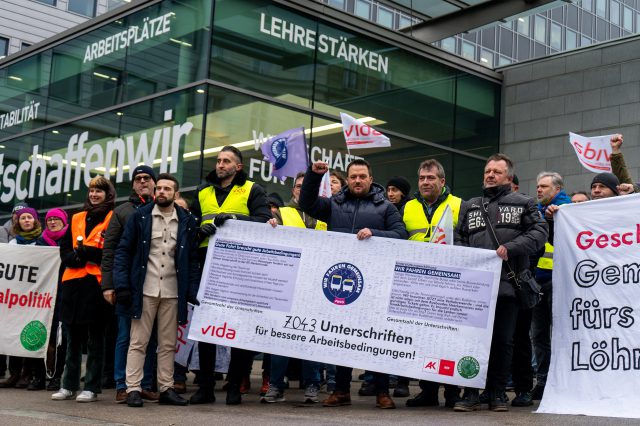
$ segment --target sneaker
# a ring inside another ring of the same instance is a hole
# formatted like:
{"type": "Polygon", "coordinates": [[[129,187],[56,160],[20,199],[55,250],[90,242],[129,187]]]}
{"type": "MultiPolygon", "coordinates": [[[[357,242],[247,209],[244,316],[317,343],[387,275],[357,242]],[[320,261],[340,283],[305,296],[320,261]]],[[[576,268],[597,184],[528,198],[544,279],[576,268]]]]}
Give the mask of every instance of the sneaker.
{"type": "Polygon", "coordinates": [[[142,399],[141,394],[139,391],[132,391],[127,394],[127,405],[130,407],[138,408],[143,406],[144,403],[142,399]]]}
{"type": "Polygon", "coordinates": [[[318,403],[319,401],[318,394],[319,390],[317,386],[313,385],[310,385],[305,388],[304,398],[304,402],[307,403],[318,403]]]}
{"type": "Polygon", "coordinates": [[[240,387],[240,393],[244,395],[244,394],[248,394],[251,388],[251,384],[250,377],[251,376],[247,375],[243,377],[240,387]]]}
{"type": "Polygon", "coordinates": [[[36,377],[34,376],[29,383],[26,389],[30,391],[43,390],[46,388],[46,383],[44,378],[40,377],[36,377]]]}
{"type": "Polygon", "coordinates": [[[358,391],[358,395],[363,396],[373,396],[377,395],[376,387],[375,386],[372,382],[364,381],[361,387],[358,391]]]}
{"type": "Polygon", "coordinates": [[[410,396],[410,393],[408,385],[402,381],[398,381],[398,382],[393,392],[393,397],[405,398],[410,396]]]}
{"type": "Polygon", "coordinates": [[[544,385],[537,385],[532,389],[531,394],[532,400],[541,400],[543,396],[544,390],[544,385]]]}
{"type": "Polygon", "coordinates": [[[261,403],[268,403],[285,402],[284,393],[275,386],[269,383],[269,388],[265,394],[260,400],[261,403]]]}
{"type": "Polygon", "coordinates": [[[479,393],[477,389],[466,389],[464,393],[463,397],[460,401],[456,402],[453,408],[455,412],[469,412],[481,409],[481,404],[479,398],[479,393]]]}
{"type": "Polygon", "coordinates": [[[62,388],[59,389],[59,390],[51,395],[51,399],[54,400],[69,400],[74,398],[76,394],[76,392],[72,391],[62,388]]]}
{"type": "Polygon", "coordinates": [[[511,403],[512,406],[517,407],[523,407],[532,406],[533,404],[533,400],[531,396],[531,393],[527,392],[518,392],[517,395],[511,403]]]}
{"type": "Polygon", "coordinates": [[[88,402],[93,402],[98,400],[97,396],[94,392],[86,390],[84,390],[76,397],[76,401],[79,402],[83,403],[88,402]]]}
{"type": "Polygon", "coordinates": [[[346,392],[342,392],[334,391],[329,397],[322,402],[324,407],[335,407],[342,406],[351,405],[350,393],[346,392]]]}
{"type": "MultiPolygon", "coordinates": [[[[489,406],[490,401],[490,395],[488,391],[484,390],[479,396],[479,400],[480,404],[489,406]]],[[[506,392],[502,392],[501,398],[506,402],[509,402],[509,398],[506,392]]]]}
{"type": "Polygon", "coordinates": [[[267,392],[269,389],[269,375],[267,375],[263,373],[262,378],[262,383],[259,394],[260,396],[264,396],[267,392]]]}
{"type": "Polygon", "coordinates": [[[507,402],[503,396],[506,393],[503,391],[497,391],[493,392],[490,392],[489,409],[495,412],[507,412],[508,410],[507,402]]]}
{"type": "Polygon", "coordinates": [[[55,391],[61,387],[60,379],[58,378],[53,378],[51,379],[50,379],[46,387],[46,390],[51,391],[55,391]]]}

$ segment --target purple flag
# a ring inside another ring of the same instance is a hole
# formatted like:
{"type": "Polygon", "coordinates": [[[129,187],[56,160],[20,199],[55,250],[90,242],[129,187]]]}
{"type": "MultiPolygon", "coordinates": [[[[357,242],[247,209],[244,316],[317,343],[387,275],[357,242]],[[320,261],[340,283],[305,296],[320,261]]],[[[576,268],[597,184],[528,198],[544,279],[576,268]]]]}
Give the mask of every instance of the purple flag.
{"type": "Polygon", "coordinates": [[[261,150],[264,155],[264,159],[272,164],[272,175],[281,179],[288,177],[294,178],[300,172],[305,172],[308,166],[308,161],[307,150],[304,132],[304,128],[300,127],[283,132],[276,136],[272,137],[262,144],[261,150]]]}

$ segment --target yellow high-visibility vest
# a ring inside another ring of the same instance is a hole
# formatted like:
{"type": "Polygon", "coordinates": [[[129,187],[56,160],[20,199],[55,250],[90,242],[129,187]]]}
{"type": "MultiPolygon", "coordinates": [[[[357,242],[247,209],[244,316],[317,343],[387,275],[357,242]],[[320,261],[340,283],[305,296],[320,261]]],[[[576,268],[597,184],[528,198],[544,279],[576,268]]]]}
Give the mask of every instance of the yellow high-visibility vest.
{"type": "MultiPolygon", "coordinates": [[[[248,180],[241,186],[235,185],[225,199],[220,207],[217,200],[214,186],[209,186],[200,190],[198,194],[202,215],[201,226],[212,222],[216,215],[220,213],[250,215],[248,204],[249,194],[254,183],[248,180]]],[[[208,247],[209,238],[207,237],[200,243],[200,247],[208,247]]]]}
{"type": "MultiPolygon", "coordinates": [[[[280,207],[279,210],[281,214],[282,220],[284,226],[289,226],[303,228],[307,228],[298,210],[292,207],[280,207]]],[[[327,230],[327,223],[317,220],[315,228],[317,230],[327,230]]]]}
{"type": "Polygon", "coordinates": [[[449,194],[445,200],[438,206],[430,223],[425,213],[421,202],[417,199],[410,200],[405,204],[404,209],[403,219],[406,229],[409,234],[409,240],[429,242],[432,234],[433,228],[438,224],[447,205],[449,206],[452,212],[453,224],[454,228],[457,226],[462,199],[451,194],[449,194]]]}
{"type": "Polygon", "coordinates": [[[548,270],[553,270],[553,260],[554,246],[547,242],[545,244],[545,251],[543,256],[539,260],[537,266],[538,268],[548,270]]]}

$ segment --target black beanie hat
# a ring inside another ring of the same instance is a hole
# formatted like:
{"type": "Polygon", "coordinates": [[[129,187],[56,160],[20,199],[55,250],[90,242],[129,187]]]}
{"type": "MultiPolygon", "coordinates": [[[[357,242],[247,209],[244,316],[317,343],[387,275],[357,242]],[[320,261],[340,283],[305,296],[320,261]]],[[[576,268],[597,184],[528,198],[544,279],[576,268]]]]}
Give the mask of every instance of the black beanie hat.
{"type": "Polygon", "coordinates": [[[393,186],[397,188],[401,191],[403,195],[408,196],[410,195],[411,187],[409,181],[405,178],[401,176],[395,176],[391,178],[387,183],[386,188],[393,186]]]}
{"type": "Polygon", "coordinates": [[[604,172],[596,175],[593,179],[591,183],[591,187],[596,183],[600,183],[604,185],[613,191],[616,196],[620,194],[619,193],[617,187],[619,184],[619,180],[613,173],[604,172]]]}
{"type": "Polygon", "coordinates": [[[157,179],[155,173],[152,168],[146,165],[138,165],[134,170],[131,178],[132,182],[132,184],[138,174],[148,174],[154,182],[157,182],[157,179]]]}

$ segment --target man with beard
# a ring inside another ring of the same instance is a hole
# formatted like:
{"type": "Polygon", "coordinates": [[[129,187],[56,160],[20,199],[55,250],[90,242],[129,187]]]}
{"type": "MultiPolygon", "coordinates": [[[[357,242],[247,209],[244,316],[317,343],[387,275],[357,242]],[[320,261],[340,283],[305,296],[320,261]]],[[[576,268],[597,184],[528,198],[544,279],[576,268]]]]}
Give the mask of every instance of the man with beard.
{"type": "MultiPolygon", "coordinates": [[[[485,389],[488,395],[489,408],[494,411],[509,411],[504,398],[504,393],[512,361],[514,331],[520,306],[516,294],[514,277],[530,267],[530,257],[541,251],[548,236],[548,227],[532,198],[512,191],[511,183],[514,175],[514,167],[511,159],[503,154],[493,154],[485,164],[483,184],[483,195],[471,199],[461,208],[458,226],[455,231],[455,244],[471,247],[495,250],[497,256],[503,260],[496,307],[485,389]]],[[[472,388],[465,388],[463,399],[454,405],[454,411],[467,412],[480,409],[479,390],[472,388]]]]}
{"type": "Polygon", "coordinates": [[[157,355],[157,377],[160,394],[159,404],[187,405],[188,401],[179,396],[173,388],[174,363],[178,324],[185,324],[187,320],[187,302],[197,303],[196,296],[199,283],[199,271],[195,238],[197,224],[192,215],[174,205],[175,195],[179,188],[177,180],[169,174],[163,173],[158,176],[155,202],[137,210],[128,221],[115,254],[114,271],[115,289],[119,307],[128,308],[126,312],[132,319],[126,371],[127,403],[130,407],[139,407],[143,405],[141,384],[146,351],[155,320],[157,323],[158,344],[157,355]]]}
{"type": "MultiPolygon", "coordinates": [[[[242,153],[235,146],[225,146],[220,151],[217,158],[215,170],[209,173],[206,178],[206,183],[198,187],[191,211],[195,217],[200,219],[200,228],[197,234],[201,244],[198,253],[201,268],[204,266],[210,236],[214,235],[218,227],[223,226],[227,220],[243,220],[266,223],[272,216],[264,189],[248,179],[243,169],[242,153]]],[[[214,371],[216,352],[215,345],[199,341],[200,372],[198,378],[199,389],[190,399],[191,404],[215,403],[214,389],[215,385],[214,371]]],[[[249,374],[255,352],[232,348],[229,369],[227,376],[228,383],[226,401],[226,405],[236,405],[241,403],[240,385],[244,376],[249,374]]]]}

